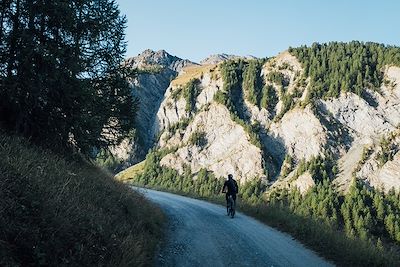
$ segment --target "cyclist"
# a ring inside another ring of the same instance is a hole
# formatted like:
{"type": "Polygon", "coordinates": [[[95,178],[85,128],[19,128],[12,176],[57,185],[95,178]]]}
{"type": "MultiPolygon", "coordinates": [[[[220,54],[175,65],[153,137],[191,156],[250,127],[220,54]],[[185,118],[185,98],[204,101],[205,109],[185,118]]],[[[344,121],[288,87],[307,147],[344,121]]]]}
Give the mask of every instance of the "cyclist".
{"type": "Polygon", "coordinates": [[[233,175],[232,174],[228,174],[228,178],[225,182],[222,189],[222,193],[226,193],[227,211],[228,213],[229,211],[229,196],[231,195],[234,201],[234,206],[235,208],[236,200],[236,195],[238,192],[238,185],[236,181],[236,180],[233,179],[233,175]]]}

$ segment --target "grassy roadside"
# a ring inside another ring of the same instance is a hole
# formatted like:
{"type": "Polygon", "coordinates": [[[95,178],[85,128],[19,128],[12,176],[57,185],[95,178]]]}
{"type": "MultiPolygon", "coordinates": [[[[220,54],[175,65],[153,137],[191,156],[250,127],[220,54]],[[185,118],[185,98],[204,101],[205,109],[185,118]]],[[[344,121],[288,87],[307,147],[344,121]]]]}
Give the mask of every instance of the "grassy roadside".
{"type": "Polygon", "coordinates": [[[242,202],[240,209],[245,213],[273,227],[290,234],[305,245],[312,249],[325,258],[332,261],[339,266],[400,266],[400,255],[394,250],[386,250],[359,238],[349,238],[345,233],[322,221],[311,217],[306,217],[293,213],[286,207],[278,205],[270,205],[262,204],[254,206],[242,202]]]}
{"type": "MultiPolygon", "coordinates": [[[[262,222],[282,231],[290,234],[305,245],[315,251],[323,257],[333,262],[339,266],[400,266],[400,257],[397,251],[380,248],[369,242],[356,238],[350,238],[343,232],[324,222],[314,218],[298,215],[291,212],[288,208],[278,204],[251,204],[239,198],[238,205],[238,210],[262,222]]],[[[221,205],[225,205],[224,195],[216,196],[204,197],[191,193],[184,192],[170,188],[165,188],[158,186],[144,186],[156,190],[164,191],[209,201],[221,205]]],[[[126,181],[142,188],[143,184],[135,184],[133,179],[126,181]]]]}
{"type": "Polygon", "coordinates": [[[141,195],[134,192],[125,185],[114,180],[109,174],[86,162],[70,161],[33,145],[21,138],[9,136],[0,132],[0,250],[0,266],[147,266],[151,265],[156,247],[162,235],[163,216],[160,210],[149,202],[141,195]]]}

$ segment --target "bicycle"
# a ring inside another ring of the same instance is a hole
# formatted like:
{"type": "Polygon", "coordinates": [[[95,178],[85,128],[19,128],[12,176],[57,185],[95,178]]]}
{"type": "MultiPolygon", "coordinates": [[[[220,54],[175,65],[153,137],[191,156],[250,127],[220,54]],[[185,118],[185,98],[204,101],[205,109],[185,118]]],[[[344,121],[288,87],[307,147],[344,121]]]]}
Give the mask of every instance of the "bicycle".
{"type": "Polygon", "coordinates": [[[232,195],[229,195],[228,199],[227,214],[229,216],[231,216],[231,218],[234,218],[235,212],[235,201],[233,199],[232,195]]]}

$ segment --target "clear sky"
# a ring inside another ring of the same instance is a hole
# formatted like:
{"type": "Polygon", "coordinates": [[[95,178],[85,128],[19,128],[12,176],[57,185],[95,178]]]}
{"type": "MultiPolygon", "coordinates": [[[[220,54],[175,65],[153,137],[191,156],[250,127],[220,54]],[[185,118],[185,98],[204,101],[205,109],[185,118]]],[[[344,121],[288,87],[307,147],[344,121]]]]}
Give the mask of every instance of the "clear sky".
{"type": "Polygon", "coordinates": [[[127,56],[134,56],[148,48],[155,50],[164,49],[171,54],[197,62],[211,54],[224,53],[239,55],[253,55],[259,57],[273,56],[291,46],[309,45],[315,42],[344,41],[358,40],[363,41],[371,41],[393,45],[400,45],[400,0],[273,0],[269,1],[265,0],[117,0],[121,11],[128,19],[126,34],[128,45],[127,56]]]}

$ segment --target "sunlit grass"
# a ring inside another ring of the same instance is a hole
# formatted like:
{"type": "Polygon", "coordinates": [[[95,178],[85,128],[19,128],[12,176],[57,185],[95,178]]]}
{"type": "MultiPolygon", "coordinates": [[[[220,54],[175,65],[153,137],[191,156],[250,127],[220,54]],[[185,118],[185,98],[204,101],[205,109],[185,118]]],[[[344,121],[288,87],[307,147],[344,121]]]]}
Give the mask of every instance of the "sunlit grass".
{"type": "Polygon", "coordinates": [[[115,176],[116,179],[120,181],[126,181],[132,179],[137,175],[141,174],[142,173],[144,169],[145,161],[140,162],[120,172],[116,175],[115,176]]]}
{"type": "Polygon", "coordinates": [[[199,79],[204,74],[216,71],[216,66],[218,65],[209,64],[211,65],[195,65],[189,66],[183,69],[181,73],[177,76],[177,78],[170,83],[174,86],[184,85],[188,83],[190,80],[195,79],[199,79]]]}

